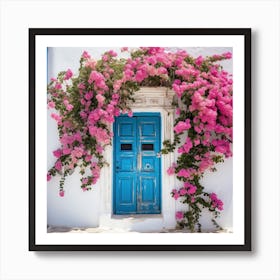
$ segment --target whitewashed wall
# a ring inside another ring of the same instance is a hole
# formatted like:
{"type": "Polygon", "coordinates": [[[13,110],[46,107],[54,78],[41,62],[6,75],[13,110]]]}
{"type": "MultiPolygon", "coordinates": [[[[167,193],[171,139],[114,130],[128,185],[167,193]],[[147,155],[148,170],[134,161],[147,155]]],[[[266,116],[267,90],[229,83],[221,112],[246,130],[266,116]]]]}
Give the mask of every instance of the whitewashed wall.
{"type": "MultiPolygon", "coordinates": [[[[65,185],[65,195],[62,199],[58,194],[59,177],[57,176],[48,182],[47,199],[47,215],[48,225],[55,226],[84,227],[94,227],[99,226],[99,218],[102,207],[101,194],[102,182],[99,181],[94,187],[92,191],[85,192],[81,191],[80,186],[79,174],[77,170],[73,175],[66,178],[65,185]]],[[[218,222],[222,227],[232,227],[232,159],[228,159],[222,164],[217,165],[217,172],[206,173],[202,182],[208,192],[214,191],[224,201],[224,210],[218,222]]],[[[80,56],[84,50],[88,51],[92,57],[98,58],[111,47],[105,48],[48,48],[48,82],[51,77],[56,77],[57,73],[61,71],[69,68],[76,74],[78,70],[80,56]]],[[[54,120],[50,118],[50,111],[48,111],[48,146],[47,150],[48,160],[47,165],[50,169],[56,160],[51,152],[59,147],[59,142],[56,124],[54,120]]],[[[194,56],[204,56],[232,51],[231,48],[204,48],[197,47],[193,48],[186,48],[187,52],[194,56]]],[[[204,229],[213,229],[213,224],[211,223],[209,214],[206,210],[201,220],[204,229]]],[[[232,74],[232,60],[222,62],[224,69],[232,74]]],[[[176,201],[176,210],[182,209],[186,206],[176,201]]],[[[119,55],[126,56],[126,54],[120,53],[120,49],[115,49],[119,55]]]]}

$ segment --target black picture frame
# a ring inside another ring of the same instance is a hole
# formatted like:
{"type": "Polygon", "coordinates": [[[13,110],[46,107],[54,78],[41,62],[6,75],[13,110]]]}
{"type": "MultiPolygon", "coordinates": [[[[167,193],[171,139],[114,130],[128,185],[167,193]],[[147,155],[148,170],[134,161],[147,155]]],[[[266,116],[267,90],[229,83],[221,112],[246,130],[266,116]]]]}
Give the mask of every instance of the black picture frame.
{"type": "Polygon", "coordinates": [[[247,28],[199,28],[153,29],[81,29],[71,28],[67,29],[61,28],[31,28],[29,31],[29,250],[32,251],[251,251],[251,153],[251,29],[247,28]],[[245,102],[244,115],[245,119],[244,128],[244,151],[244,214],[244,244],[229,244],[225,245],[179,244],[143,245],[138,244],[128,245],[108,245],[104,244],[100,245],[94,244],[81,245],[69,244],[36,244],[36,181],[35,177],[36,173],[36,163],[35,159],[36,153],[36,133],[35,129],[36,119],[35,113],[36,95],[36,37],[42,35],[46,36],[53,35],[57,36],[74,35],[100,35],[104,36],[109,35],[150,35],[154,36],[161,35],[192,35],[196,36],[205,35],[216,35],[220,36],[233,35],[244,36],[244,90],[245,94],[244,98],[245,102]]]}

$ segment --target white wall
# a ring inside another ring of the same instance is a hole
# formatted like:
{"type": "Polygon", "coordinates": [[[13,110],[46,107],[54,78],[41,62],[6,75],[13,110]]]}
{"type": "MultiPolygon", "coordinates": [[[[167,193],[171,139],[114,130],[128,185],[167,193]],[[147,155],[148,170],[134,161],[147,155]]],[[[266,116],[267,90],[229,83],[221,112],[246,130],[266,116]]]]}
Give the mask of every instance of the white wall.
{"type": "MultiPolygon", "coordinates": [[[[65,196],[62,198],[58,196],[59,175],[57,176],[48,183],[48,224],[54,226],[71,226],[94,227],[99,225],[99,217],[102,207],[101,203],[106,203],[101,199],[101,194],[100,189],[104,183],[100,179],[90,192],[85,192],[81,191],[78,170],[72,176],[68,176],[65,182],[65,196]]],[[[224,164],[219,164],[217,173],[207,172],[202,182],[208,192],[214,191],[224,201],[224,209],[218,222],[222,227],[232,227],[232,159],[227,159],[224,164]]],[[[76,74],[79,67],[79,59],[84,50],[88,51],[92,57],[99,59],[104,52],[112,48],[109,47],[99,48],[56,48],[48,48],[48,81],[51,77],[55,77],[59,72],[70,68],[76,74]]],[[[55,121],[50,118],[51,111],[48,111],[48,168],[51,168],[55,161],[52,151],[59,147],[58,135],[55,121]]],[[[200,55],[204,56],[216,54],[220,54],[233,50],[230,48],[221,48],[223,47],[211,48],[194,47],[192,48],[185,48],[187,52],[195,57],[200,55]]],[[[214,228],[208,211],[205,211],[201,220],[202,225],[205,230],[210,230],[214,228]]],[[[222,62],[224,69],[232,74],[232,60],[227,60],[222,62]]],[[[174,200],[177,210],[185,209],[186,205],[174,200]]],[[[114,49],[120,56],[127,56],[127,53],[121,53],[119,49],[114,49]]],[[[170,195],[169,193],[164,195],[170,195]]]]}

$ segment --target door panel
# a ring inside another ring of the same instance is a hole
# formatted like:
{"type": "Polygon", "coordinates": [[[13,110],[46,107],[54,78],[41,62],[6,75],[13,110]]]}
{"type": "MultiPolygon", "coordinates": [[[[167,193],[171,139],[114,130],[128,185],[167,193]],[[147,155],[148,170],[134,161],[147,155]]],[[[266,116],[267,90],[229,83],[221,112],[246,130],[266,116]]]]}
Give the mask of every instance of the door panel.
{"type": "Polygon", "coordinates": [[[143,205],[146,204],[155,203],[156,201],[156,197],[155,192],[156,182],[154,177],[146,177],[142,176],[141,179],[141,185],[140,183],[141,189],[141,201],[143,205]]]}
{"type": "Polygon", "coordinates": [[[156,156],[160,149],[160,116],[135,116],[131,118],[125,116],[117,117],[115,123],[114,172],[114,202],[116,214],[139,214],[143,213],[150,214],[160,213],[160,158],[156,156]]]}
{"type": "Polygon", "coordinates": [[[122,117],[116,118],[115,141],[115,165],[115,204],[116,214],[121,214],[132,213],[136,211],[137,207],[136,203],[137,169],[137,163],[136,158],[137,154],[136,137],[137,132],[136,125],[136,119],[132,118],[122,117]]]}
{"type": "Polygon", "coordinates": [[[134,203],[133,194],[133,187],[134,183],[132,178],[128,177],[121,177],[123,178],[119,178],[120,189],[120,202],[123,204],[130,204],[134,203]]]}

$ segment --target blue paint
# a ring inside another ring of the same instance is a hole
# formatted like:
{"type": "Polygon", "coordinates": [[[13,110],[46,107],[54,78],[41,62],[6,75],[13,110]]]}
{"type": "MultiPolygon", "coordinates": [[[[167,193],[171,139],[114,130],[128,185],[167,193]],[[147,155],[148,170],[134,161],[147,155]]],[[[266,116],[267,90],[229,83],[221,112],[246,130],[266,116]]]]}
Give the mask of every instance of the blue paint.
{"type": "Polygon", "coordinates": [[[161,189],[160,158],[156,156],[160,149],[161,138],[160,125],[160,115],[157,113],[135,113],[132,118],[125,115],[116,118],[114,125],[114,161],[113,168],[114,180],[113,184],[114,188],[114,214],[156,214],[161,212],[161,189]]]}

